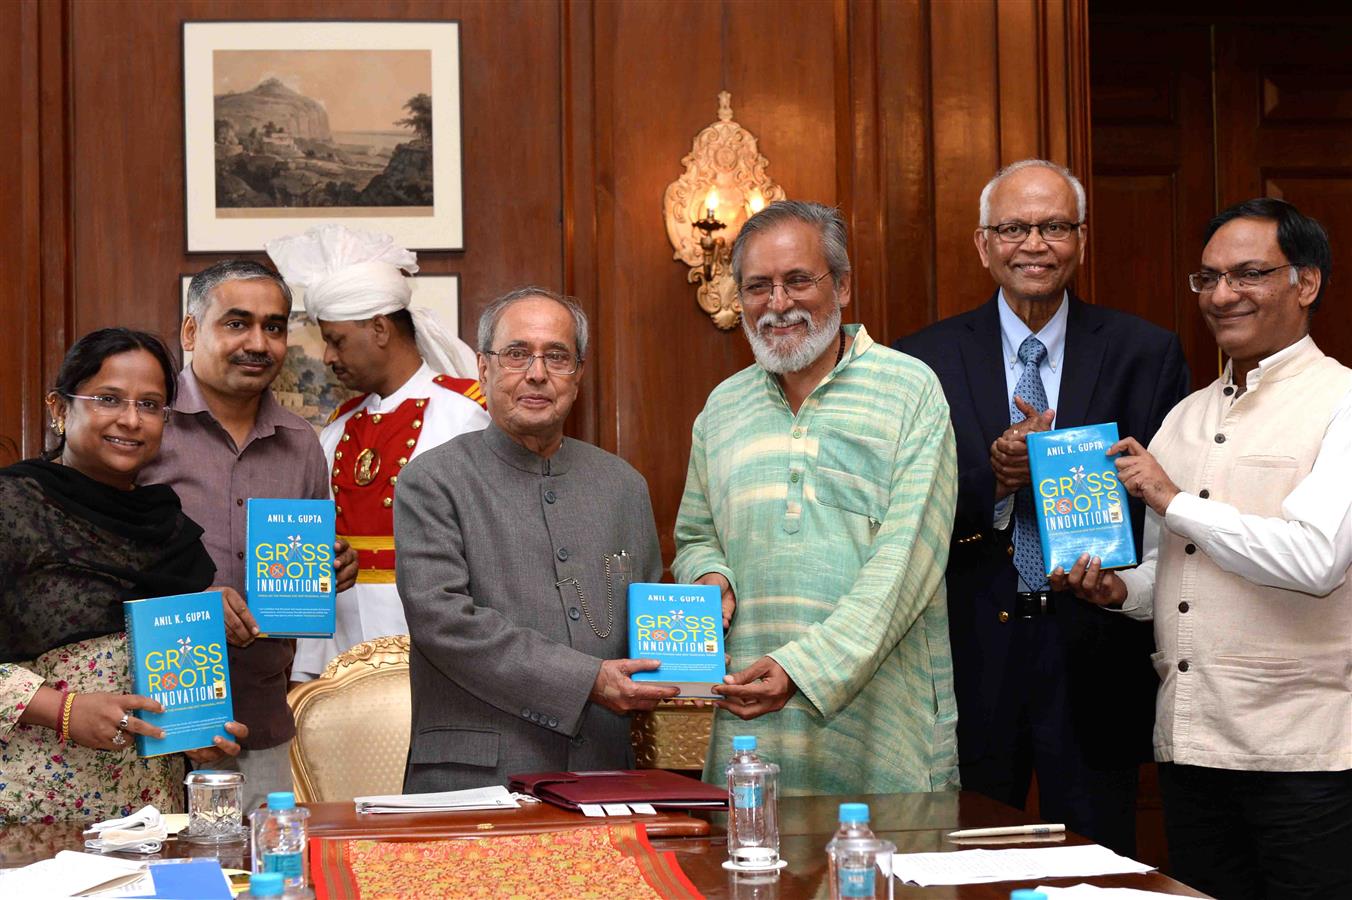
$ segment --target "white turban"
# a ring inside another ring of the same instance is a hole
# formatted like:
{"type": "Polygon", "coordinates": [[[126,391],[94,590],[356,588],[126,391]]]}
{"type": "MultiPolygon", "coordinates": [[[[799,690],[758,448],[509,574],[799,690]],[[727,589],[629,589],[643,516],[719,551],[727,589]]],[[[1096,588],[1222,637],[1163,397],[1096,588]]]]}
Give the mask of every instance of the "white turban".
{"type": "Polygon", "coordinates": [[[397,246],[391,236],[332,224],[313,227],[303,234],[266,241],[265,248],[284,279],[291,285],[303,287],[306,312],[311,321],[360,321],[408,309],[413,321],[418,351],[432,369],[465,378],[477,378],[477,357],[471,348],[442,325],[434,313],[426,307],[410,307],[414,283],[403,274],[418,272],[415,253],[397,246]]]}

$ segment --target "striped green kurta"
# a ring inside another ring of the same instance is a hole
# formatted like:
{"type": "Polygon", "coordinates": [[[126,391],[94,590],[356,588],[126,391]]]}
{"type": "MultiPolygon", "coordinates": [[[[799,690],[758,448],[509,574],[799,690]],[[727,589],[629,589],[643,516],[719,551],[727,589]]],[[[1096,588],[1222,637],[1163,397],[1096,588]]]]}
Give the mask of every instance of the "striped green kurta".
{"type": "Polygon", "coordinates": [[[747,722],[718,710],[704,778],[720,783],[734,733],[757,735],[761,755],[781,766],[781,790],[785,795],[883,793],[957,788],[956,718],[944,580],[956,495],[954,438],[940,381],[922,363],[874,343],[862,327],[854,325],[851,351],[793,414],[775,377],[756,364],[718,385],[695,422],[687,481],[676,527],[675,578],[687,583],[709,572],[721,572],[733,584],[738,606],[726,644],[734,672],[768,654],[782,666],[799,688],[783,710],[747,722]]]}

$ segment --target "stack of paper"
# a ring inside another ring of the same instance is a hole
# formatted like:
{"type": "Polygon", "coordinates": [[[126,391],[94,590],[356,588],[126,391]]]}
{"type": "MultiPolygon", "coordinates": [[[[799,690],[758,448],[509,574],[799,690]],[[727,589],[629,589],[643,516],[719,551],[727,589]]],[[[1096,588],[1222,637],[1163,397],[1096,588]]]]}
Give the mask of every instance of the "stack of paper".
{"type": "Polygon", "coordinates": [[[72,851],[59,851],[55,857],[20,868],[0,872],[0,896],[31,900],[71,897],[138,881],[147,874],[147,863],[72,851]]]}
{"type": "Polygon", "coordinates": [[[922,886],[949,885],[1044,878],[1079,877],[1150,872],[1152,867],[1119,855],[1099,845],[996,850],[971,850],[933,853],[895,854],[893,870],[899,879],[922,886]]]}
{"type": "Polygon", "coordinates": [[[499,785],[488,787],[455,791],[413,794],[369,796],[355,798],[356,812],[361,813],[418,813],[519,808],[520,804],[505,787],[499,785]]]}

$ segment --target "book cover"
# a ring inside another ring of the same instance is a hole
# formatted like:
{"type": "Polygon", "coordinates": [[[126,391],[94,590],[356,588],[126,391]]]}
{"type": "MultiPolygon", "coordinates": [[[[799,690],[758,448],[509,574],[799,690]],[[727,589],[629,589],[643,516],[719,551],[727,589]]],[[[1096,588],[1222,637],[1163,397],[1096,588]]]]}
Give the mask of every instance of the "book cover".
{"type": "Polygon", "coordinates": [[[149,757],[211,746],[215,735],[235,740],[223,727],[234,718],[229,676],[222,596],[218,590],[200,593],[127,601],[124,606],[133,693],[156,700],[166,709],[162,714],[139,710],[134,715],[166,732],[164,738],[157,739],[137,734],[135,738],[138,755],[149,757]]]}
{"type": "Polygon", "coordinates": [[[1107,449],[1119,440],[1116,422],[1028,434],[1027,440],[1034,501],[1047,574],[1060,567],[1068,572],[1083,553],[1101,558],[1103,570],[1130,567],[1137,563],[1127,493],[1118,480],[1114,456],[1107,456],[1107,449]]]}
{"type": "Polygon", "coordinates": [[[629,657],[660,660],[662,667],[653,671],[634,672],[630,677],[635,681],[678,686],[683,697],[713,698],[712,687],[721,683],[726,673],[722,624],[721,593],[717,587],[709,585],[631,583],[628,590],[629,636],[629,657]]]}
{"type": "Polygon", "coordinates": [[[247,602],[262,634],[269,637],[332,637],[335,627],[335,580],[333,547],[335,539],[335,503],[328,500],[263,499],[248,499],[246,546],[246,584],[247,602]]]}

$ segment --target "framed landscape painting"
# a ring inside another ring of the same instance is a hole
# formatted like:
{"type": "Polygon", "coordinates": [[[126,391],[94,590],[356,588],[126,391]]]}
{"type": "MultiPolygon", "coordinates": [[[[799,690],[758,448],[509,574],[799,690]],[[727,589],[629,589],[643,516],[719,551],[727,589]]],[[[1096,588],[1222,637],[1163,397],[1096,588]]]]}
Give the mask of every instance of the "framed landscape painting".
{"type": "Polygon", "coordinates": [[[187,252],[258,252],[269,239],[331,221],[387,232],[402,246],[423,250],[463,250],[459,24],[455,22],[360,22],[212,21],[183,24],[186,240],[187,252]]]}
{"type": "MultiPolygon", "coordinates": [[[[304,289],[293,286],[293,305],[289,320],[287,357],[282,370],[272,385],[274,396],[283,406],[310,422],[318,432],[324,427],[333,411],[352,395],[323,363],[324,345],[320,330],[304,313],[304,289]]],[[[459,275],[418,275],[413,278],[413,305],[429,307],[437,316],[442,325],[455,334],[459,333],[458,307],[459,275]]],[[[186,315],[188,288],[192,276],[180,276],[180,315],[186,315]]],[[[191,359],[191,353],[182,353],[185,365],[191,359]]]]}

